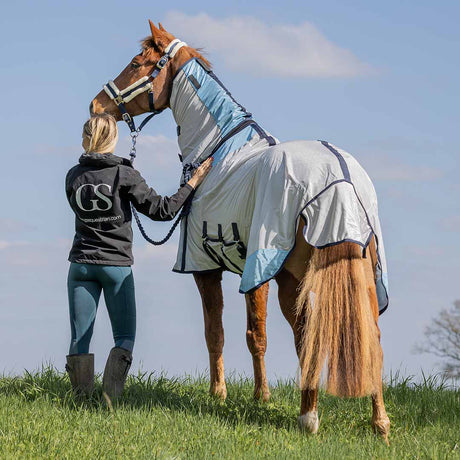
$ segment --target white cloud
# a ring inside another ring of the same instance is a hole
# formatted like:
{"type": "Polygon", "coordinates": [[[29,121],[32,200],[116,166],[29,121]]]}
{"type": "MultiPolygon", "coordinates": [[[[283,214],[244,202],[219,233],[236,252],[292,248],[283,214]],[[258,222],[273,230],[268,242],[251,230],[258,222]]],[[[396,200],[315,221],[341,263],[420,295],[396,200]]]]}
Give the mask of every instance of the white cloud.
{"type": "Polygon", "coordinates": [[[368,64],[364,63],[351,52],[329,41],[312,23],[304,22],[299,25],[285,24],[269,25],[254,17],[238,16],[222,19],[212,18],[204,12],[194,16],[175,11],[168,14],[163,24],[176,36],[187,41],[192,46],[204,47],[208,51],[218,54],[219,59],[230,69],[240,72],[246,72],[257,76],[300,77],[354,77],[371,73],[373,70],[368,64]]]}

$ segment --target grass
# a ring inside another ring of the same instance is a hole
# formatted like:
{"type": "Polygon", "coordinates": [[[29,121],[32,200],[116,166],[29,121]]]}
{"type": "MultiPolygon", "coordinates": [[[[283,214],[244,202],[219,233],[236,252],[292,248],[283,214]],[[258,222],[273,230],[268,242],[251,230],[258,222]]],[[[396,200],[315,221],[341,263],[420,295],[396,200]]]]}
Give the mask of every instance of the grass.
{"type": "Polygon", "coordinates": [[[299,407],[299,392],[294,383],[281,381],[271,388],[273,398],[266,405],[252,400],[252,380],[232,377],[228,382],[228,400],[222,403],[208,396],[208,379],[200,377],[167,378],[163,375],[145,374],[130,377],[124,394],[111,413],[102,402],[100,378],[97,382],[95,396],[89,401],[77,404],[73,398],[67,376],[50,367],[35,373],[27,373],[22,377],[0,377],[0,459],[210,459],[260,459],[429,459],[460,458],[460,390],[449,388],[440,377],[430,377],[418,386],[407,379],[395,378],[385,389],[386,406],[392,425],[389,448],[370,429],[371,405],[368,398],[343,400],[320,393],[320,430],[317,436],[306,435],[296,427],[299,407]]]}

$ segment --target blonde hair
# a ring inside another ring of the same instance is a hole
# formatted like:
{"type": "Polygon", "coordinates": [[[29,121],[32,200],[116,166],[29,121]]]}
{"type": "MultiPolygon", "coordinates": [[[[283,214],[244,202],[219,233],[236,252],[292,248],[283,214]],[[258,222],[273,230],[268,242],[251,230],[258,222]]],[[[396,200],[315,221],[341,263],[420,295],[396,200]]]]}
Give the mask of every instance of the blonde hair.
{"type": "Polygon", "coordinates": [[[85,149],[86,153],[92,152],[99,153],[111,153],[114,151],[118,138],[118,131],[116,121],[112,115],[106,114],[96,114],[86,121],[83,127],[83,137],[88,139],[87,149],[85,149]]]}

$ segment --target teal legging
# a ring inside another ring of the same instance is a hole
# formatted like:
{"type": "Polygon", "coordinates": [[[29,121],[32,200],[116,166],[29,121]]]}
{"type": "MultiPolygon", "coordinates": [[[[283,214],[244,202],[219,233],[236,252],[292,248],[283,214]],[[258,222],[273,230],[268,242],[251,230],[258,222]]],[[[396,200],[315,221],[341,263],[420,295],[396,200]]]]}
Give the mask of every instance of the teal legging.
{"type": "Polygon", "coordinates": [[[71,263],[68,276],[68,292],[71,329],[71,341],[69,354],[88,353],[94,325],[99,300],[102,289],[111,322],[115,346],[131,351],[134,345],[136,326],[136,311],[134,285],[134,281],[131,267],[112,266],[91,264],[71,263]]]}

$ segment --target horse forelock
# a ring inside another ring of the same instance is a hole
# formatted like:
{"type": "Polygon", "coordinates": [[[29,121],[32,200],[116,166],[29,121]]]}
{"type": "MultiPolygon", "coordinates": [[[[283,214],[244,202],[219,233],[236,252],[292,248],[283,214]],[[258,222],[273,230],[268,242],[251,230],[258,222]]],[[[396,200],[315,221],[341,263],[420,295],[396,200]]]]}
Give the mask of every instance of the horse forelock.
{"type": "Polygon", "coordinates": [[[153,49],[155,52],[159,53],[162,51],[152,36],[149,36],[141,40],[141,48],[142,52],[149,51],[153,49]]]}
{"type": "MultiPolygon", "coordinates": [[[[164,49],[169,43],[164,44],[162,50],[153,36],[149,36],[141,40],[141,49],[142,53],[147,53],[147,55],[153,51],[156,53],[162,54],[164,51],[164,49]]],[[[203,55],[205,52],[203,48],[194,48],[187,45],[187,49],[192,57],[201,59],[209,68],[212,68],[212,65],[203,55]]]]}

